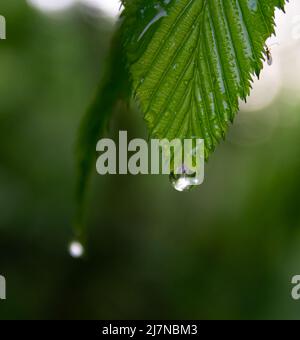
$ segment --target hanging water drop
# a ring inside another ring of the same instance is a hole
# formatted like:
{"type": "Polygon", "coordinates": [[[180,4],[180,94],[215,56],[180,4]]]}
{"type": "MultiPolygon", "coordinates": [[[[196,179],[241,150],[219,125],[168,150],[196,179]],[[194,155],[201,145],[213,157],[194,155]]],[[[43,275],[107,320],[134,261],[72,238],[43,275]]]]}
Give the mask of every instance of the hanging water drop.
{"type": "Polygon", "coordinates": [[[171,183],[174,189],[180,192],[183,192],[188,191],[192,188],[193,184],[192,185],[189,179],[186,175],[187,174],[176,174],[173,172],[169,175],[170,183],[171,183]]]}
{"type": "Polygon", "coordinates": [[[74,258],[81,258],[84,254],[84,248],[82,244],[78,241],[72,241],[69,246],[68,251],[69,249],[69,254],[74,258]]]}
{"type": "Polygon", "coordinates": [[[169,178],[170,182],[174,189],[180,192],[185,192],[190,190],[195,186],[202,184],[197,176],[197,173],[192,171],[185,166],[183,164],[177,172],[176,174],[173,170],[170,175],[169,178]]]}

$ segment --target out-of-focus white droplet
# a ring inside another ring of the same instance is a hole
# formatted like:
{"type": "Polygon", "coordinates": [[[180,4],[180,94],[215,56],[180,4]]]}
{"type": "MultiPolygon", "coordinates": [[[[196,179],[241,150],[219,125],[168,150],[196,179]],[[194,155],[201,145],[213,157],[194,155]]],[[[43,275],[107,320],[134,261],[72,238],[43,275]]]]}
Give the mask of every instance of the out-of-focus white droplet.
{"type": "Polygon", "coordinates": [[[69,246],[69,254],[74,258],[79,258],[83,256],[84,254],[84,248],[82,244],[78,241],[72,241],[69,246]]]}
{"type": "Polygon", "coordinates": [[[56,12],[65,10],[69,9],[74,4],[81,3],[100,10],[104,12],[104,14],[110,17],[115,18],[119,17],[120,11],[124,8],[120,4],[120,0],[26,0],[30,5],[44,12],[56,12]]]}
{"type": "Polygon", "coordinates": [[[101,10],[108,16],[113,18],[117,18],[123,8],[123,6],[121,6],[121,2],[118,0],[81,0],[81,2],[89,5],[93,7],[101,10]]]}
{"type": "Polygon", "coordinates": [[[42,11],[48,12],[52,12],[65,10],[69,8],[75,3],[74,0],[27,0],[28,3],[33,6],[37,8],[42,11]]]}

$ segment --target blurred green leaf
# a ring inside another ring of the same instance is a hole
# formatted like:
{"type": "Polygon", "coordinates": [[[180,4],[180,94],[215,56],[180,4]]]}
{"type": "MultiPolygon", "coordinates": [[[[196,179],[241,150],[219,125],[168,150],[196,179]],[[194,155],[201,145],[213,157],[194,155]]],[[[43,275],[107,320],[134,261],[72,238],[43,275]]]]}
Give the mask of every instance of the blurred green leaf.
{"type": "Polygon", "coordinates": [[[108,56],[107,61],[106,72],[101,82],[94,101],[84,117],[81,124],[77,145],[77,152],[78,174],[76,195],[77,199],[77,214],[75,222],[80,234],[81,231],[84,201],[91,170],[96,158],[96,145],[100,135],[104,133],[109,119],[119,100],[128,101],[129,93],[128,77],[125,66],[124,58],[122,52],[121,31],[117,30],[112,42],[110,54],[108,56]]]}

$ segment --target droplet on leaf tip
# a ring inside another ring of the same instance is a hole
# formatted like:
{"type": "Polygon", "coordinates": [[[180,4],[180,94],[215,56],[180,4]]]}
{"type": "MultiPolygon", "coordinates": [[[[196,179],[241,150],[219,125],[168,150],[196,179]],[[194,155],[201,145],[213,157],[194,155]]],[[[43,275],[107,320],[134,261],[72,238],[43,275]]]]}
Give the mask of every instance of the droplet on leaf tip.
{"type": "Polygon", "coordinates": [[[177,174],[173,170],[169,176],[169,179],[171,184],[176,191],[183,192],[189,191],[193,186],[197,185],[197,180],[196,182],[195,177],[196,173],[192,172],[184,165],[182,165],[179,170],[177,174]]]}
{"type": "Polygon", "coordinates": [[[189,180],[186,175],[182,174],[183,175],[176,175],[176,174],[172,172],[169,177],[170,181],[171,184],[176,191],[183,192],[188,191],[190,190],[192,186],[189,180]]]}

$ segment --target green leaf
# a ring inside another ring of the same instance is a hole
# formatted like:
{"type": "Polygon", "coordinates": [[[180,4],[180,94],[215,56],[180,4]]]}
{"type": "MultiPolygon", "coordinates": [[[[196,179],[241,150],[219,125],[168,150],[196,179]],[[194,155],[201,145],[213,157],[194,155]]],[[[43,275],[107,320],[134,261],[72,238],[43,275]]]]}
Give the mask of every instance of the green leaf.
{"type": "Polygon", "coordinates": [[[95,99],[83,119],[80,127],[76,151],[78,170],[76,194],[77,209],[76,214],[76,219],[75,223],[79,234],[81,234],[84,202],[86,194],[88,182],[92,168],[94,168],[96,157],[96,145],[101,135],[105,132],[109,118],[110,118],[118,102],[123,101],[128,102],[130,95],[130,86],[128,82],[129,76],[126,69],[124,58],[122,52],[121,31],[117,30],[112,42],[111,49],[107,59],[106,71],[98,89],[95,99]]]}
{"type": "Polygon", "coordinates": [[[79,171],[77,185],[77,211],[76,224],[81,232],[83,206],[89,176],[96,157],[95,147],[118,100],[128,100],[131,90],[145,116],[151,137],[160,139],[191,138],[203,138],[205,142],[205,150],[207,158],[227,132],[229,122],[232,122],[239,108],[239,99],[245,100],[250,93],[253,74],[259,76],[266,53],[265,42],[274,32],[274,15],[276,7],[284,9],[285,0],[122,0],[124,7],[121,24],[116,33],[108,60],[108,68],[95,100],[82,123],[79,136],[77,153],[79,171]]]}
{"type": "Polygon", "coordinates": [[[250,93],[252,77],[255,73],[258,77],[263,65],[266,39],[274,33],[274,14],[276,7],[283,9],[284,0],[134,0],[126,4],[124,15],[124,43],[133,85],[133,91],[147,122],[151,137],[156,138],[204,138],[207,157],[213,151],[220,140],[224,138],[230,121],[232,122],[239,108],[239,99],[245,100],[250,93]]]}

